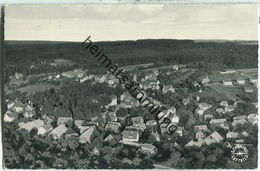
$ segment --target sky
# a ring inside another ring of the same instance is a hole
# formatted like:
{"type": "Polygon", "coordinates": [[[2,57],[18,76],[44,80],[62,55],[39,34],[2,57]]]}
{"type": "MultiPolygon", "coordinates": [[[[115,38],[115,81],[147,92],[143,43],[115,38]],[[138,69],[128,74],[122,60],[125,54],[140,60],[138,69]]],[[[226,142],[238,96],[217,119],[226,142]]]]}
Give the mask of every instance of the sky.
{"type": "Polygon", "coordinates": [[[239,40],[257,40],[258,14],[258,6],[249,4],[169,4],[100,4],[87,4],[83,5],[10,5],[6,7],[5,30],[5,40],[40,40],[63,41],[83,41],[86,37],[91,36],[92,41],[103,41],[149,39],[216,39],[239,40]]]}

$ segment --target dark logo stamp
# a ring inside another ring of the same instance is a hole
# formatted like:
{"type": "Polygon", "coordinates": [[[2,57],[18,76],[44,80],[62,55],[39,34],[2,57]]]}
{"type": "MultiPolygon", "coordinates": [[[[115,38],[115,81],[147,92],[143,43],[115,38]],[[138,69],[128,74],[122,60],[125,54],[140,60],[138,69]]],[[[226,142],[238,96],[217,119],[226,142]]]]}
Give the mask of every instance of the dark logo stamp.
{"type": "Polygon", "coordinates": [[[241,163],[245,162],[248,158],[248,148],[247,150],[246,146],[242,145],[236,145],[232,148],[231,155],[231,159],[234,161],[241,163]]]}

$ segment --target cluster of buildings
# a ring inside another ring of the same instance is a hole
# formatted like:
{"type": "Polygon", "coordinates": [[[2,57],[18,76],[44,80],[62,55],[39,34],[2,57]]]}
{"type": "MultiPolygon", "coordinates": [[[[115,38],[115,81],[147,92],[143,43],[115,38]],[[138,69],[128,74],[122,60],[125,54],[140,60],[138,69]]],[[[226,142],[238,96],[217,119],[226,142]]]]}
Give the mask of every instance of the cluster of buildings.
{"type": "Polygon", "coordinates": [[[202,121],[207,124],[201,125],[194,125],[194,137],[191,137],[191,141],[184,146],[189,147],[193,146],[200,147],[204,144],[209,145],[215,143],[220,143],[224,142],[230,146],[230,142],[240,143],[244,143],[246,139],[249,135],[246,131],[238,132],[234,131],[237,126],[242,125],[249,123],[256,125],[257,123],[257,113],[255,113],[244,115],[236,115],[233,113],[237,104],[236,102],[234,105],[229,105],[227,101],[221,101],[216,107],[216,109],[213,109],[212,105],[205,103],[199,103],[196,112],[198,118],[202,118],[202,121]],[[223,135],[217,131],[215,131],[218,127],[226,131],[226,135],[223,135]],[[231,116],[233,120],[227,120],[227,116],[231,116]],[[214,115],[209,113],[215,110],[214,115]],[[223,115],[218,115],[221,113],[223,115]]]}
{"type": "MultiPolygon", "coordinates": [[[[232,86],[237,85],[243,88],[244,88],[244,92],[248,93],[252,93],[255,89],[256,88],[258,88],[258,78],[254,76],[248,76],[243,74],[239,74],[242,76],[235,79],[227,79],[229,78],[225,77],[225,74],[232,74],[236,73],[238,73],[234,71],[234,73],[232,72],[230,73],[229,71],[227,72],[219,72],[222,74],[216,77],[219,77],[214,79],[214,80],[209,79],[209,77],[207,76],[203,78],[202,79],[201,81],[203,85],[207,85],[211,83],[221,82],[223,85],[224,86],[228,87],[232,86]],[[253,86],[253,87],[251,86],[252,84],[253,86]]],[[[233,76],[228,76],[231,77],[233,76]]]]}
{"type": "MultiPolygon", "coordinates": [[[[4,122],[13,122],[21,113],[24,118],[29,118],[25,121],[18,121],[19,129],[24,129],[30,132],[33,128],[37,128],[39,135],[50,136],[56,139],[63,137],[68,139],[72,138],[77,139],[81,143],[91,143],[93,132],[99,131],[98,127],[102,126],[107,134],[109,135],[103,138],[105,142],[109,142],[115,140],[126,145],[134,146],[140,148],[143,153],[151,155],[157,154],[157,148],[150,143],[140,143],[140,137],[145,130],[149,130],[151,136],[158,142],[162,141],[162,137],[168,133],[170,128],[175,130],[175,137],[183,136],[184,128],[179,126],[180,118],[177,114],[175,107],[168,107],[159,114],[159,120],[149,120],[145,122],[143,116],[134,116],[130,117],[131,123],[126,126],[122,126],[120,121],[125,120],[127,115],[123,117],[117,116],[116,112],[119,108],[123,108],[127,109],[140,106],[139,102],[131,96],[129,92],[125,92],[119,97],[115,96],[111,96],[111,102],[105,108],[115,107],[115,110],[112,112],[108,110],[102,114],[105,123],[100,124],[96,118],[92,118],[88,121],[82,120],[78,120],[72,121],[72,117],[61,117],[55,118],[46,114],[36,120],[34,117],[36,115],[32,103],[23,104],[19,101],[8,102],[8,110],[4,116],[4,122]],[[69,126],[70,122],[74,122],[79,131],[78,133],[69,126]],[[56,119],[57,125],[55,128],[52,123],[56,119]],[[170,123],[164,123],[165,119],[170,123]]],[[[200,147],[204,144],[209,145],[215,143],[229,142],[231,140],[240,143],[249,135],[246,131],[238,132],[234,131],[234,127],[248,123],[257,124],[257,113],[236,116],[234,112],[237,106],[237,102],[231,105],[226,101],[222,101],[216,105],[200,102],[200,97],[196,96],[197,107],[194,114],[199,121],[204,124],[195,124],[193,128],[194,135],[185,146],[189,147],[193,146],[200,147]],[[223,135],[212,128],[221,128],[227,131],[227,135],[223,135]],[[232,116],[232,121],[228,120],[224,115],[232,116]]],[[[82,83],[88,80],[93,80],[93,83],[106,83],[111,87],[118,85],[118,80],[112,74],[98,75],[88,74],[80,68],[74,70],[55,75],[50,75],[47,80],[55,80],[63,78],[74,78],[82,83]]],[[[148,89],[160,90],[158,77],[159,73],[158,70],[154,70],[139,81],[139,87],[145,90],[148,89]]],[[[162,95],[170,92],[175,93],[175,88],[170,85],[162,85],[162,95]]],[[[182,104],[185,106],[189,105],[193,98],[186,97],[182,99],[182,104]]],[[[201,80],[202,85],[206,85],[210,83],[210,79],[207,77],[201,80]]],[[[223,80],[223,85],[230,86],[233,84],[231,80],[223,80]]],[[[246,80],[238,79],[237,84],[242,85],[246,84],[246,80]]],[[[163,105],[160,101],[154,99],[154,104],[163,105]]],[[[253,79],[249,81],[256,86],[257,80],[253,79]]],[[[178,64],[171,69],[178,72],[178,64]]],[[[133,80],[138,82],[136,74],[133,74],[133,80]]],[[[194,86],[202,87],[195,81],[194,86]]],[[[97,155],[99,153],[96,147],[94,150],[97,155]]],[[[250,90],[244,90],[249,93],[250,90]]]]}

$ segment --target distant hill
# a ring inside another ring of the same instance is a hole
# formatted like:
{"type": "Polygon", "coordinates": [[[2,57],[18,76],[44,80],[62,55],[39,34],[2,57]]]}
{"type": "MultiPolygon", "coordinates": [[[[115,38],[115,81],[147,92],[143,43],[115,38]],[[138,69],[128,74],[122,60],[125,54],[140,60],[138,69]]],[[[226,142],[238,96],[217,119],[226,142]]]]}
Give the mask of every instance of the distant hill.
{"type": "MultiPolygon", "coordinates": [[[[104,49],[104,54],[108,56],[114,63],[118,63],[121,66],[151,63],[163,65],[178,64],[210,63],[217,66],[224,66],[232,68],[257,68],[257,45],[255,41],[236,41],[214,40],[186,40],[164,39],[142,39],[144,40],[128,41],[111,41],[95,42],[100,49],[104,49]]],[[[85,65],[86,67],[93,68],[97,67],[97,60],[78,42],[59,42],[37,41],[6,41],[6,65],[14,65],[22,67],[34,64],[35,65],[42,63],[44,61],[45,63],[52,62],[56,59],[65,59],[76,62],[78,64],[85,65]]]]}
{"type": "Polygon", "coordinates": [[[5,40],[5,44],[8,45],[33,45],[48,44],[61,44],[66,43],[70,43],[72,42],[62,41],[28,41],[30,40],[26,41],[22,41],[10,40],[5,40]]]}

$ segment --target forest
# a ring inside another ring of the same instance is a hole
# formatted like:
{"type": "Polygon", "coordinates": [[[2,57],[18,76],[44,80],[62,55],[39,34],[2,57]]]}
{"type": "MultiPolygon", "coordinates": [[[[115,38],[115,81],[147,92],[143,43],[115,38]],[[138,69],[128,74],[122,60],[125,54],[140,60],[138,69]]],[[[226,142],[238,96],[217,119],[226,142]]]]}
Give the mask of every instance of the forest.
{"type": "MultiPolygon", "coordinates": [[[[213,68],[219,69],[228,68],[252,68],[257,67],[257,49],[258,45],[253,44],[250,45],[237,42],[197,42],[193,40],[158,39],[147,39],[145,40],[129,41],[95,42],[101,48],[102,48],[108,57],[120,66],[132,65],[146,63],[153,63],[157,65],[189,64],[197,68],[201,66],[199,64],[209,65],[213,68]]],[[[6,41],[6,69],[10,76],[16,71],[26,74],[36,74],[63,69],[64,70],[69,70],[72,66],[65,66],[55,67],[48,65],[55,59],[63,59],[70,60],[88,69],[101,69],[101,66],[97,66],[96,61],[80,44],[80,42],[32,42],[6,41]],[[35,67],[31,67],[33,64],[35,67]]]]}

